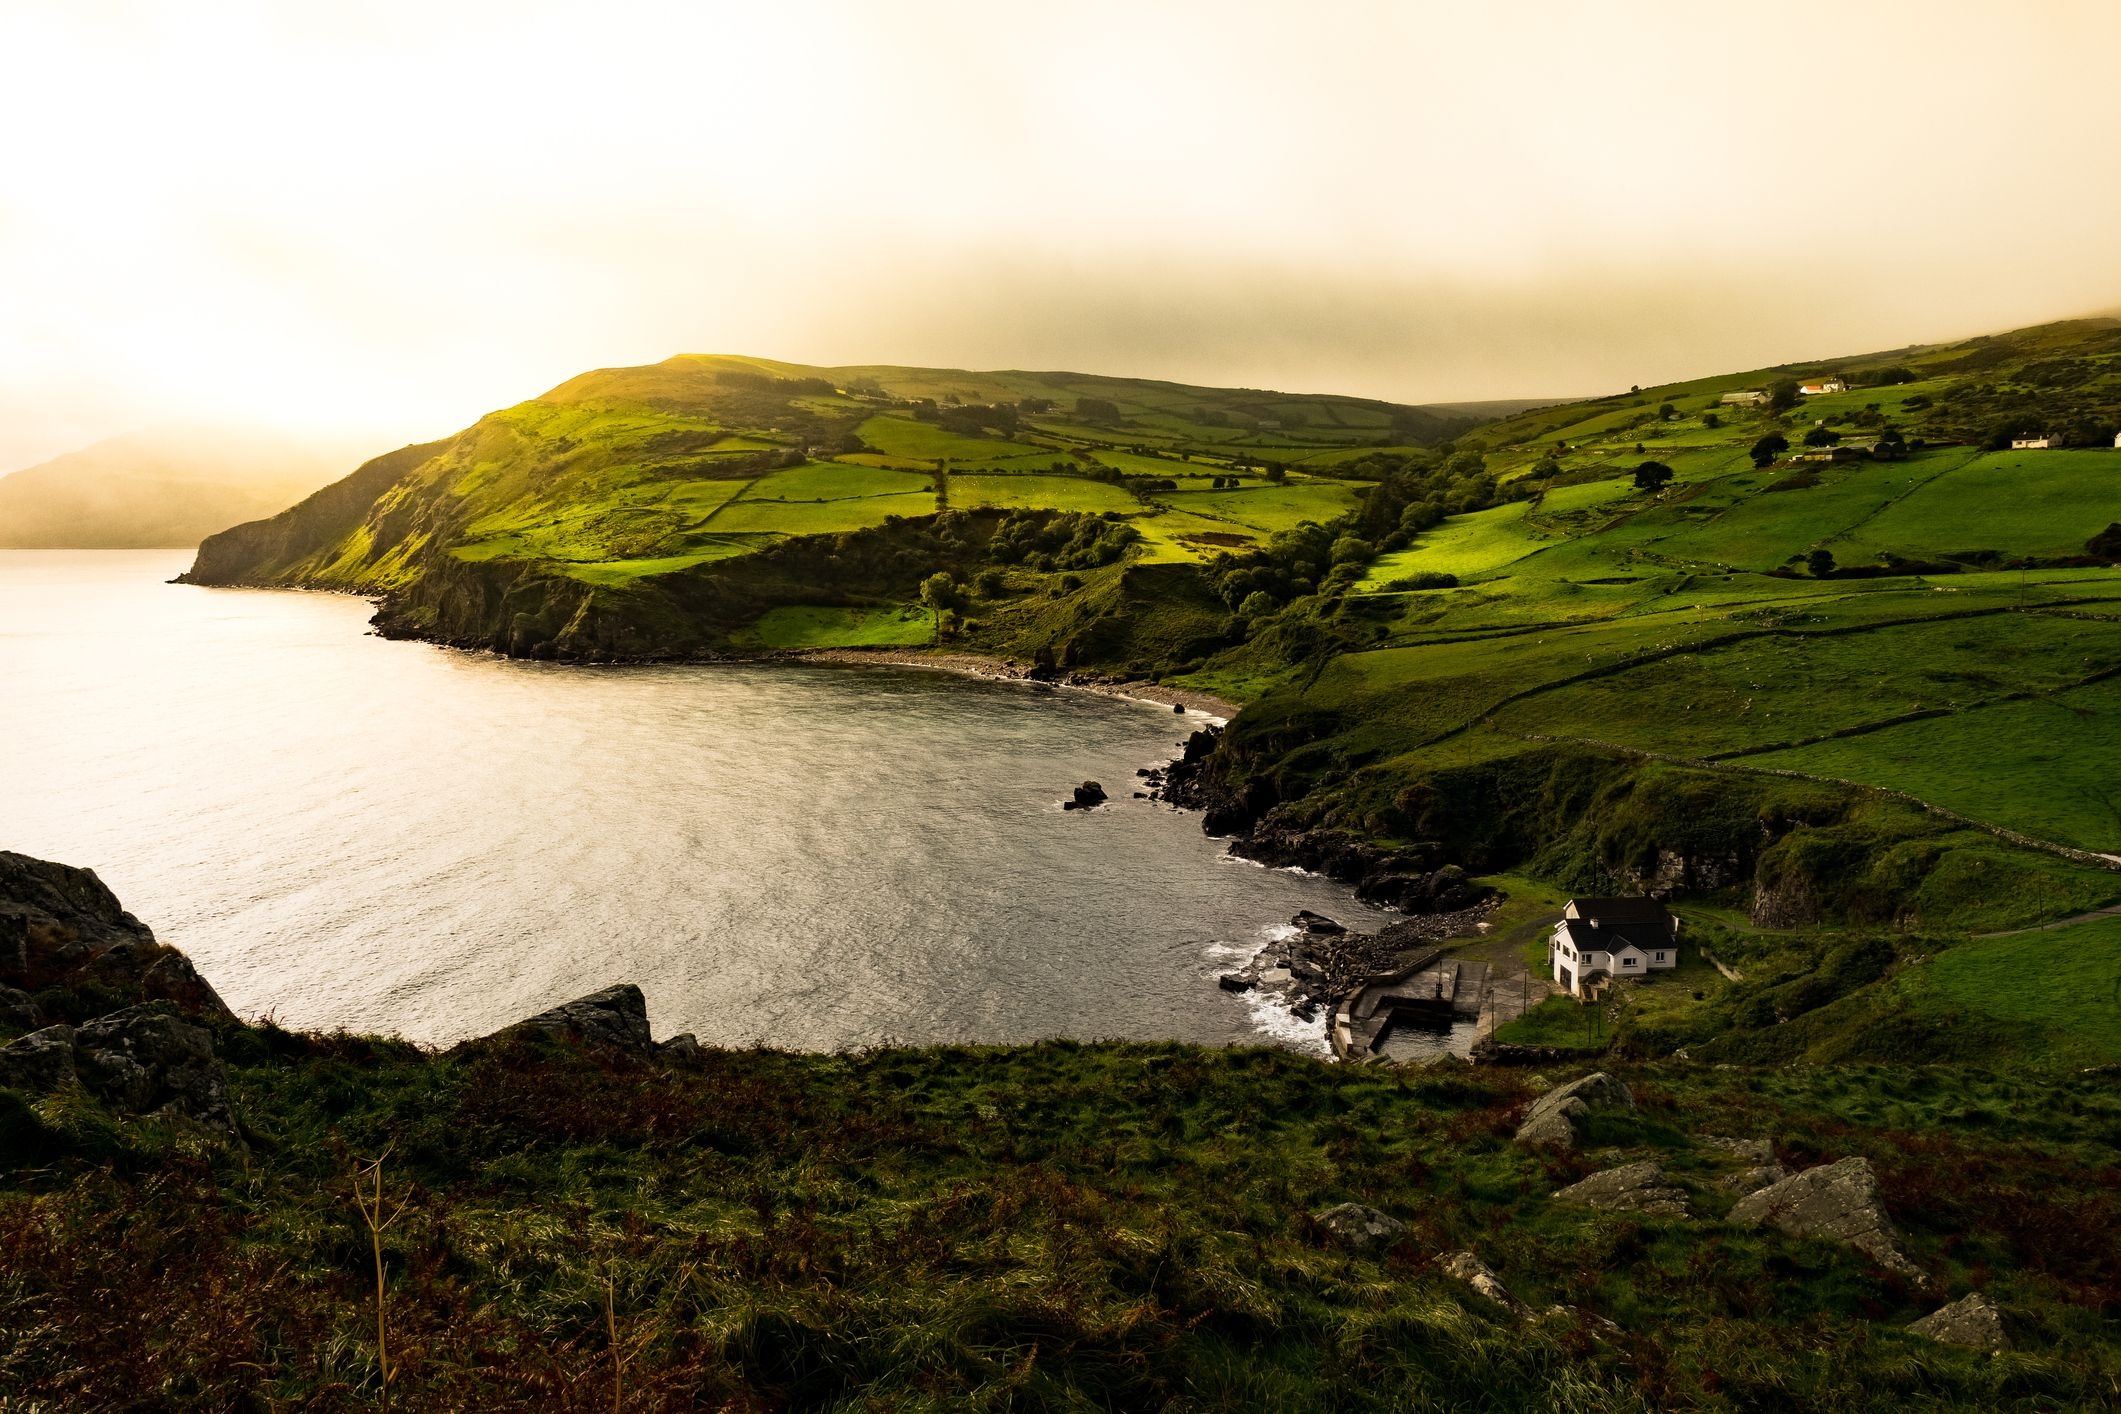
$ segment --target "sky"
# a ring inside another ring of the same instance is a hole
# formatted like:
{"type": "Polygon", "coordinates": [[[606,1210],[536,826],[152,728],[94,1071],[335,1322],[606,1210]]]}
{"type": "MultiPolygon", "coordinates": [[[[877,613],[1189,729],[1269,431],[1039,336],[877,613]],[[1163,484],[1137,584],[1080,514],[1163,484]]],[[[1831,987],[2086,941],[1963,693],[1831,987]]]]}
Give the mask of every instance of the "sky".
{"type": "Polygon", "coordinates": [[[1673,378],[1945,339],[2121,307],[2121,6],[2101,0],[1863,0],[1813,7],[1583,0],[1026,3],[963,0],[538,3],[3,0],[0,45],[0,471],[142,427],[184,422],[259,426],[380,449],[447,433],[586,370],[703,351],[807,362],[1067,369],[1423,401],[1586,395],[1673,378]]]}

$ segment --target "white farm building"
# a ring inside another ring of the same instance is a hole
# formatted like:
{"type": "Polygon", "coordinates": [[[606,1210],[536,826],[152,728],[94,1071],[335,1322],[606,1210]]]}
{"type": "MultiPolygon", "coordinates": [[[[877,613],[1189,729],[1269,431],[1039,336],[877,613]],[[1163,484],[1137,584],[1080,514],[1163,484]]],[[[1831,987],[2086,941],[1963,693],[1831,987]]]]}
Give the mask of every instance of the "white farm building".
{"type": "Polygon", "coordinates": [[[2059,436],[2043,434],[2045,435],[2019,437],[2013,438],[2011,445],[2013,450],[2044,449],[2060,448],[2064,444],[2059,436]]]}
{"type": "Polygon", "coordinates": [[[1837,377],[1830,377],[1822,380],[1804,383],[1800,387],[1800,393],[1807,396],[1812,396],[1845,392],[1849,389],[1845,379],[1837,377]]]}
{"type": "Polygon", "coordinates": [[[1636,977],[1678,965],[1678,920],[1657,899],[1637,898],[1585,898],[1569,900],[1549,940],[1552,979],[1571,995],[1581,997],[1605,979],[1636,977]]]}

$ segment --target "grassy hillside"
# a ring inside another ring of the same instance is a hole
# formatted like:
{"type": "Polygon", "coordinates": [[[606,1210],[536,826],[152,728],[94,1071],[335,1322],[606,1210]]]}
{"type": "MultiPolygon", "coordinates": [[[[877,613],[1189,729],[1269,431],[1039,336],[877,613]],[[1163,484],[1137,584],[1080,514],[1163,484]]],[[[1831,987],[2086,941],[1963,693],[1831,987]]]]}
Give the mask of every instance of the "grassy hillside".
{"type": "Polygon", "coordinates": [[[1300,519],[1329,520],[1348,509],[1352,493],[1323,466],[1315,473],[1287,469],[1342,452],[1427,444],[1472,424],[1470,419],[1366,400],[1217,389],[1071,374],[980,373],[884,367],[818,368],[742,358],[686,356],[647,368],[606,370],[576,378],[538,399],[491,415],[420,460],[356,518],[297,511],[283,521],[303,532],[261,551],[255,535],[238,534],[202,558],[202,576],[390,590],[413,584],[443,554],[462,561],[536,564],[606,586],[736,558],[789,538],[869,529],[948,507],[1091,510],[1124,518],[1162,546],[1167,558],[1196,559],[1300,519]],[[1230,485],[1210,500],[1193,494],[1219,479],[1230,485]]]}
{"type": "Polygon", "coordinates": [[[1580,1153],[1538,1153],[1508,1140],[1536,1087],[1520,1072],[1430,1073],[1333,1065],[1272,1050],[1061,1044],[816,1056],[713,1051],[686,1067],[517,1039],[430,1057],[402,1044],[229,1026],[218,1032],[247,1148],[168,1120],[122,1120],[77,1090],[32,1101],[0,1089],[0,1365],[14,1394],[64,1407],[223,1407],[240,1391],[259,1407],[368,1408],[377,1402],[374,1253],[347,1186],[359,1157],[386,1153],[385,1202],[405,1206],[381,1246],[399,1408],[612,1407],[635,1409],[1756,1409],[2039,1409],[2100,1407],[2121,1375],[2112,1338],[2121,1111],[2104,1079],[1932,1068],[1738,1069],[1672,1063],[1619,1067],[1642,1108],[1599,1118],[1580,1153]],[[1928,1292],[1837,1244],[1727,1226],[1734,1163],[1705,1136],[1764,1139],[1792,1166],[1867,1155],[1928,1292]],[[1596,1170],[1647,1157],[1689,1192],[1691,1217],[1603,1213],[1554,1202],[1554,1191],[1596,1170]],[[1971,1287],[2006,1310],[2014,1351],[1999,1357],[1922,1340],[1899,1327],[1971,1287]],[[1344,1200],[1372,1204],[1409,1226],[1374,1253],[1341,1246],[1314,1216],[1344,1200]],[[1445,1272],[1444,1257],[1474,1250],[1528,1309],[1504,1310],[1445,1272]]]}
{"type": "MultiPolygon", "coordinates": [[[[1520,416],[1467,435],[1503,504],[1443,516],[1416,502],[1396,521],[1360,513],[1379,550],[1339,598],[1290,604],[1268,625],[1299,618],[1324,636],[1301,673],[1281,677],[1224,744],[1232,777],[1273,783],[1253,814],[1272,828],[1434,846],[1478,868],[1527,862],[1579,888],[1661,886],[1748,893],[1760,921],[1791,925],[1829,916],[1969,929],[2015,926],[2121,898],[2121,854],[2120,737],[2121,545],[2092,543],[2121,517],[2121,449],[2005,451],[1931,441],[1969,426],[1970,409],[2037,406],[2045,424],[2082,420],[2107,441],[2121,413],[2121,330],[2093,322],[1831,365],[1855,378],[1898,367],[1915,380],[1804,400],[1786,412],[1719,401],[1726,390],[1774,386],[1782,371],[1714,379],[1520,416]],[[1807,460],[1806,432],[1822,427],[1849,442],[1897,429],[1910,450],[1887,459],[1807,460]],[[2059,358],[2077,372],[2059,392],[2037,372],[2059,358]],[[1646,462],[1671,470],[1667,484],[1645,490],[1633,473],[1646,462]],[[1795,445],[1755,459],[1755,443],[1775,434],[1795,445]]],[[[1249,648],[1209,666],[1240,692],[1249,648]]]]}
{"type": "Polygon", "coordinates": [[[193,430],[122,436],[0,477],[0,549],[190,547],[236,521],[274,513],[297,502],[333,478],[338,463],[322,449],[256,434],[193,430]]]}
{"type": "Polygon", "coordinates": [[[703,356],[588,374],[440,443],[392,454],[286,515],[213,538],[193,572],[199,580],[330,585],[385,594],[384,630],[544,657],[629,658],[932,642],[1060,671],[1159,676],[1253,704],[1208,760],[1197,799],[1279,862],[1330,867],[1389,894],[1393,878],[1451,861],[1476,870],[1525,867],[1570,888],[1677,889],[1725,899],[1768,927],[1844,922],[1981,930],[2039,922],[2121,897],[2121,804],[2116,797],[2121,531],[2121,324],[2083,320],[1963,343],[1721,376],[1521,413],[1477,428],[1387,404],[1048,374],[835,368],[703,356]],[[2082,443],[2060,451],[1994,449],[2027,430],[2082,443]],[[1797,386],[1832,376],[1852,389],[1807,397],[1797,386]]]}

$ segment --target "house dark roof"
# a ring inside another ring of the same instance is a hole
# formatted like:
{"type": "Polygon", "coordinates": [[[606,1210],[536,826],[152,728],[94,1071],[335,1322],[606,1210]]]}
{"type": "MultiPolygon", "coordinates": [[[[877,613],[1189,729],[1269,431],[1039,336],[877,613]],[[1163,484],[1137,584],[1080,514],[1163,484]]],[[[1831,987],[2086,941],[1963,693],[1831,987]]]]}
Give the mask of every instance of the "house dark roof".
{"type": "Polygon", "coordinates": [[[1656,898],[1639,897],[1575,898],[1568,902],[1579,918],[1601,924],[1662,923],[1670,917],[1667,908],[1656,898]]]}

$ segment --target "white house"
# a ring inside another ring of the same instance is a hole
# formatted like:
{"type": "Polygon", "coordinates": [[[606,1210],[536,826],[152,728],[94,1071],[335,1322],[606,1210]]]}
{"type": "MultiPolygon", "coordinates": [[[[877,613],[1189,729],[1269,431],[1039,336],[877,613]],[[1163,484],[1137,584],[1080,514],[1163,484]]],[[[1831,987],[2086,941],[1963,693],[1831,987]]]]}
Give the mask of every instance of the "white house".
{"type": "Polygon", "coordinates": [[[1832,377],[1800,385],[1800,393],[1811,396],[1844,392],[1848,390],[1848,384],[1843,378],[1832,377]]]}
{"type": "Polygon", "coordinates": [[[2121,432],[2117,432],[2114,439],[2114,447],[2121,450],[2121,432]]]}
{"type": "MultiPolygon", "coordinates": [[[[2013,450],[2044,449],[2060,448],[2063,444],[2061,437],[2050,434],[2045,434],[2038,436],[2017,437],[2013,439],[2011,445],[2013,450]]],[[[2121,439],[2117,439],[2117,445],[2121,445],[2121,439]]]]}
{"type": "Polygon", "coordinates": [[[1678,921],[1657,899],[1639,898],[1586,898],[1569,900],[1550,938],[1549,951],[1553,980],[1572,995],[1580,997],[1603,979],[1637,977],[1678,965],[1678,921]]]}
{"type": "MultiPolygon", "coordinates": [[[[1720,399],[1723,404],[1758,405],[1768,402],[1768,394],[1758,390],[1745,390],[1723,394],[1720,399]]],[[[2121,444],[2121,439],[2117,439],[2117,444],[2121,444]]]]}

